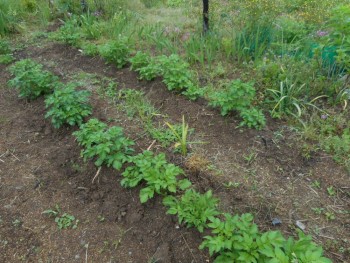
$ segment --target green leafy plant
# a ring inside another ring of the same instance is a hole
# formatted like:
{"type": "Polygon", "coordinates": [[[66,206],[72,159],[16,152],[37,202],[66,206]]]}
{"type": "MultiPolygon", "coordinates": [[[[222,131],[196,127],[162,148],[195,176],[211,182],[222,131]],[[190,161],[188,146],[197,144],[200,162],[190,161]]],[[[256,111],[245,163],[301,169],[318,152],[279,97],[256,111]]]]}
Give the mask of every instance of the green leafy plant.
{"type": "Polygon", "coordinates": [[[4,40],[0,40],[0,64],[7,64],[11,63],[14,59],[12,53],[9,42],[8,42],[4,40]]]}
{"type": "Polygon", "coordinates": [[[280,82],[280,86],[278,90],[276,89],[267,89],[271,96],[271,99],[268,100],[268,103],[272,103],[273,107],[271,113],[273,117],[279,118],[285,115],[290,115],[294,116],[298,118],[302,115],[304,109],[308,106],[317,109],[319,108],[313,103],[321,98],[326,97],[325,95],[318,96],[311,100],[306,100],[304,90],[305,84],[301,85],[297,85],[296,83],[292,83],[288,80],[280,82]]]}
{"type": "MultiPolygon", "coordinates": [[[[146,130],[148,131],[152,138],[160,142],[163,147],[168,147],[177,140],[177,138],[173,131],[168,128],[164,127],[155,128],[152,124],[148,124],[150,125],[146,125],[146,130]]],[[[182,127],[181,125],[175,125],[177,124],[171,126],[173,126],[173,127],[177,132],[179,135],[181,133],[182,127]]]]}
{"type": "Polygon", "coordinates": [[[55,217],[55,222],[56,222],[59,229],[67,229],[69,228],[76,229],[78,225],[79,221],[74,216],[67,213],[62,213],[62,212],[58,205],[56,205],[56,209],[49,209],[44,211],[43,214],[46,214],[50,216],[55,217]]]}
{"type": "Polygon", "coordinates": [[[191,85],[184,91],[181,93],[185,96],[190,100],[194,101],[201,97],[203,97],[205,89],[202,89],[196,85],[191,85]]]}
{"type": "Polygon", "coordinates": [[[49,35],[49,38],[77,47],[79,47],[83,38],[80,26],[80,21],[78,17],[78,16],[73,15],[71,18],[65,21],[63,26],[60,27],[58,31],[54,32],[49,35]]]}
{"type": "Polygon", "coordinates": [[[89,116],[92,112],[92,108],[89,102],[89,96],[92,93],[86,90],[76,91],[76,83],[70,83],[66,85],[58,85],[55,89],[53,93],[46,98],[45,103],[46,107],[48,110],[45,116],[47,118],[51,118],[52,123],[55,128],[59,128],[66,123],[72,126],[75,125],[81,125],[85,117],[89,116]]]}
{"type": "Polygon", "coordinates": [[[336,191],[333,186],[329,186],[331,187],[327,187],[327,192],[329,196],[335,196],[336,195],[336,191]]]}
{"type": "Polygon", "coordinates": [[[0,40],[0,55],[9,54],[11,53],[10,43],[9,42],[4,40],[0,40]]]}
{"type": "Polygon", "coordinates": [[[128,45],[128,39],[122,37],[117,40],[110,41],[105,44],[98,47],[99,52],[104,59],[109,63],[113,64],[117,66],[117,68],[122,68],[128,63],[130,54],[130,49],[128,45]]]}
{"type": "Polygon", "coordinates": [[[180,148],[180,151],[183,156],[186,156],[187,154],[188,148],[187,150],[188,144],[192,144],[196,142],[188,142],[187,139],[188,135],[192,132],[189,130],[189,126],[185,121],[185,119],[183,115],[182,120],[181,130],[180,133],[178,129],[176,129],[176,126],[169,124],[171,123],[166,122],[166,124],[172,132],[175,137],[176,137],[177,141],[176,145],[175,143],[175,148],[180,148]]]}
{"type": "Polygon", "coordinates": [[[6,54],[4,55],[0,55],[0,64],[4,64],[6,65],[11,63],[14,59],[13,55],[11,54],[6,54]]]}
{"type": "Polygon", "coordinates": [[[317,208],[311,208],[314,213],[318,215],[321,215],[323,213],[324,209],[325,208],[319,208],[315,207],[317,208]]]}
{"type": "Polygon", "coordinates": [[[99,167],[105,163],[109,168],[111,166],[117,170],[121,169],[122,165],[129,160],[131,153],[132,155],[133,149],[129,147],[135,144],[134,142],[124,136],[122,128],[115,126],[108,128],[106,124],[96,119],[91,119],[86,123],[81,125],[79,130],[73,133],[80,145],[84,147],[81,154],[85,161],[92,158],[96,157],[95,165],[99,167]]]}
{"type": "Polygon", "coordinates": [[[263,233],[259,233],[257,225],[253,223],[253,216],[250,214],[237,215],[233,216],[229,214],[224,214],[225,221],[222,221],[218,218],[213,218],[208,225],[212,230],[213,236],[205,236],[205,241],[201,244],[200,248],[208,248],[210,254],[219,253],[219,256],[215,258],[215,263],[233,262],[252,263],[262,262],[283,263],[297,262],[304,263],[331,263],[330,260],[322,256],[323,252],[322,248],[313,243],[311,236],[306,236],[302,231],[298,231],[299,239],[295,241],[291,236],[287,241],[279,231],[268,231],[263,233]]]}
{"type": "Polygon", "coordinates": [[[84,42],[81,46],[82,51],[84,55],[90,56],[94,57],[92,56],[97,56],[99,52],[98,51],[98,46],[96,44],[88,42],[84,42]]]}
{"type": "Polygon", "coordinates": [[[227,115],[230,111],[235,110],[241,110],[249,108],[255,96],[256,91],[255,90],[252,83],[245,83],[238,79],[231,82],[221,91],[215,92],[209,96],[209,105],[212,106],[221,108],[221,115],[223,116],[227,115]]]}
{"type": "Polygon", "coordinates": [[[15,63],[16,64],[10,67],[10,71],[14,78],[7,83],[12,87],[19,88],[19,97],[23,98],[34,99],[42,95],[50,93],[56,84],[58,79],[58,78],[49,72],[44,70],[42,65],[32,60],[28,59],[25,59],[15,63]]]}
{"type": "Polygon", "coordinates": [[[184,190],[192,184],[187,179],[177,180],[177,177],[183,174],[182,169],[174,165],[167,162],[164,154],[161,154],[154,156],[153,152],[149,151],[145,151],[129,159],[134,164],[126,168],[126,169],[122,174],[124,178],[122,179],[121,184],[124,187],[135,187],[142,181],[146,181],[146,187],[142,188],[140,192],[140,199],[141,203],[145,203],[156,194],[176,193],[178,188],[184,190]]]}
{"type": "Polygon", "coordinates": [[[153,58],[151,58],[149,64],[136,70],[139,73],[140,79],[144,79],[149,81],[152,80],[161,75],[161,65],[153,58]]]}
{"type": "Polygon", "coordinates": [[[151,61],[151,56],[147,53],[143,53],[145,52],[138,51],[133,57],[129,59],[129,60],[131,64],[131,69],[135,71],[139,71],[142,68],[146,67],[151,61]]]}
{"type": "Polygon", "coordinates": [[[326,137],[322,143],[324,149],[329,153],[333,154],[333,159],[337,162],[342,164],[346,164],[349,160],[350,148],[350,130],[349,128],[344,130],[343,134],[340,136],[337,135],[326,137]]]}
{"type": "Polygon", "coordinates": [[[161,66],[161,73],[163,77],[163,81],[166,85],[169,90],[183,91],[189,88],[194,85],[192,81],[192,75],[189,69],[189,64],[181,59],[177,54],[173,54],[168,57],[166,56],[161,56],[157,58],[161,66]]]}
{"type": "Polygon", "coordinates": [[[350,32],[350,25],[349,21],[350,15],[350,8],[347,4],[342,6],[338,6],[337,8],[333,9],[331,18],[329,22],[329,26],[332,32],[328,36],[328,46],[336,48],[335,53],[336,51],[336,59],[340,66],[345,68],[347,71],[350,70],[350,37],[348,32],[350,32]]]}
{"type": "Polygon", "coordinates": [[[81,27],[83,35],[84,35],[86,39],[98,39],[101,35],[102,34],[101,30],[100,25],[97,20],[97,17],[93,15],[88,12],[88,13],[80,15],[79,19],[79,23],[81,27]]]}
{"type": "Polygon", "coordinates": [[[243,120],[240,124],[240,126],[246,126],[250,128],[254,128],[259,130],[264,127],[265,127],[266,123],[266,120],[264,115],[262,111],[256,108],[249,108],[245,109],[242,109],[240,112],[240,116],[243,120]]]}
{"type": "Polygon", "coordinates": [[[177,214],[179,219],[179,223],[185,222],[188,227],[195,226],[201,234],[207,226],[207,223],[209,219],[219,214],[216,208],[218,204],[219,200],[213,197],[211,191],[206,192],[205,194],[201,194],[192,189],[188,189],[179,199],[173,196],[168,196],[163,199],[163,204],[169,208],[167,213],[173,215],[177,214]]]}

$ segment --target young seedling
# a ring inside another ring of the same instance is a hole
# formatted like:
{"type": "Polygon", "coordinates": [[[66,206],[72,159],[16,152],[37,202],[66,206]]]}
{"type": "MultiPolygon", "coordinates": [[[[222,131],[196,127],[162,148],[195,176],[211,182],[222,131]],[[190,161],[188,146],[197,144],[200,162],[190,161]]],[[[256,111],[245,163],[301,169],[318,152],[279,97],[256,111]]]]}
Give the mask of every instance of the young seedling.
{"type": "Polygon", "coordinates": [[[62,213],[62,212],[58,205],[56,205],[56,210],[52,209],[45,210],[42,214],[46,214],[50,216],[51,217],[55,217],[55,219],[54,221],[56,222],[59,229],[65,229],[69,228],[76,229],[78,225],[79,221],[74,216],[67,213],[62,213]]]}
{"type": "Polygon", "coordinates": [[[204,142],[187,142],[188,136],[191,132],[191,129],[189,129],[189,125],[185,122],[185,117],[183,116],[182,118],[181,133],[177,130],[175,125],[171,125],[170,123],[166,122],[166,124],[172,132],[176,138],[177,140],[176,144],[175,145],[175,149],[179,148],[182,155],[185,156],[187,155],[188,150],[187,148],[189,144],[202,143],[204,142]]]}

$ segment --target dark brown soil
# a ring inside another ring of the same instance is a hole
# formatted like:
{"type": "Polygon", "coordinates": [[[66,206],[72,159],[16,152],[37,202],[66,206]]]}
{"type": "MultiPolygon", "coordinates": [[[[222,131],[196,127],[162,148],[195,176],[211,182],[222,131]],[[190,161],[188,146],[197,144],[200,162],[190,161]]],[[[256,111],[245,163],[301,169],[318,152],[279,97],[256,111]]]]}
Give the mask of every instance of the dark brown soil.
{"type": "MultiPolygon", "coordinates": [[[[79,156],[79,148],[72,135],[74,128],[53,129],[49,121],[44,119],[45,112],[43,99],[30,102],[18,99],[15,91],[5,88],[9,76],[4,66],[0,66],[0,136],[0,246],[3,251],[0,256],[0,262],[150,262],[153,258],[159,262],[210,262],[207,252],[198,249],[202,237],[195,231],[178,226],[175,218],[168,216],[159,196],[142,206],[138,198],[138,189],[128,190],[121,188],[119,182],[122,176],[114,170],[103,168],[95,183],[90,182],[97,171],[92,163],[84,164],[79,156]],[[45,210],[56,207],[57,203],[63,211],[73,215],[80,220],[77,229],[59,230],[53,219],[41,213],[45,210]]],[[[298,136],[283,123],[269,120],[267,128],[261,131],[237,128],[239,121],[233,116],[221,118],[216,110],[208,108],[204,101],[191,102],[179,95],[168,92],[159,79],[153,82],[138,82],[136,74],[127,69],[119,70],[105,64],[101,59],[82,56],[78,50],[59,44],[47,42],[39,46],[31,46],[17,54],[18,58],[30,57],[39,61],[64,80],[69,80],[72,75],[83,72],[114,78],[123,87],[143,90],[151,102],[173,122],[181,122],[182,114],[195,131],[195,138],[206,143],[192,145],[192,153],[186,160],[166,149],[169,160],[185,168],[196,188],[202,191],[212,189],[215,195],[221,198],[221,209],[233,213],[252,212],[261,229],[278,229],[287,235],[295,235],[295,220],[301,220],[306,226],[305,232],[313,235],[315,241],[323,245],[327,255],[336,262],[350,262],[350,254],[339,250],[349,248],[350,234],[350,195],[349,191],[350,177],[343,168],[333,162],[331,157],[319,151],[306,160],[302,155],[298,136]],[[335,215],[335,220],[329,220],[323,215],[315,214],[311,208],[323,208],[335,215]],[[282,225],[277,227],[271,226],[271,220],[276,217],[282,220],[282,225]],[[332,185],[336,191],[336,196],[329,196],[326,189],[332,185]],[[321,188],[313,188],[312,183],[317,180],[321,183],[321,188]]],[[[102,120],[119,120],[118,125],[125,127],[128,135],[134,139],[144,132],[136,122],[131,120],[96,95],[92,101],[94,105],[94,116],[102,120]]],[[[153,141],[144,135],[137,143],[138,150],[146,149],[153,141]]]]}

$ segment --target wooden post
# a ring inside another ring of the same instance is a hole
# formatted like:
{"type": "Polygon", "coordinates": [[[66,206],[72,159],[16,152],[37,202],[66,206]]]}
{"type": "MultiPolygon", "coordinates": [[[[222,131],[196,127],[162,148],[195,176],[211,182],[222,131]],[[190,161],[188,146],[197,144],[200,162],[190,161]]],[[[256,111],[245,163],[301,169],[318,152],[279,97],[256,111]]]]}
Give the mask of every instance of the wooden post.
{"type": "Polygon", "coordinates": [[[209,0],[203,0],[203,32],[206,33],[209,29],[209,0]]]}

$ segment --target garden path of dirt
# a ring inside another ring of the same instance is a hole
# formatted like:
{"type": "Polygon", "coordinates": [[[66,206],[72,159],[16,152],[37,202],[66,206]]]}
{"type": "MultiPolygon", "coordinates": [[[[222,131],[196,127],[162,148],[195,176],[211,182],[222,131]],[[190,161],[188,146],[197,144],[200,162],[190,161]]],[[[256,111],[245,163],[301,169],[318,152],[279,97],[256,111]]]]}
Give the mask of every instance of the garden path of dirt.
{"type": "MultiPolygon", "coordinates": [[[[0,262],[86,262],[146,262],[152,258],[165,262],[209,262],[207,252],[198,250],[201,239],[199,233],[178,226],[174,217],[166,216],[159,197],[142,206],[138,199],[138,190],[127,190],[120,187],[120,175],[115,171],[103,168],[98,181],[92,184],[91,180],[97,172],[92,163],[84,164],[79,157],[80,150],[71,133],[76,129],[70,128],[53,129],[49,121],[44,119],[45,112],[43,98],[29,103],[18,99],[16,92],[5,88],[9,76],[3,65],[0,69],[0,137],[0,248],[5,251],[0,256],[0,262]],[[66,212],[73,215],[80,220],[77,229],[60,231],[52,219],[42,214],[45,209],[54,208],[57,203],[66,212]]],[[[189,170],[189,176],[196,188],[202,191],[213,189],[215,195],[221,198],[221,209],[234,213],[252,212],[256,217],[256,221],[262,229],[279,229],[287,235],[295,234],[295,220],[301,220],[306,226],[307,233],[314,234],[315,241],[324,245],[328,255],[336,262],[350,262],[350,255],[338,253],[340,247],[350,246],[345,240],[350,240],[350,223],[349,214],[337,211],[350,211],[350,176],[323,153],[313,154],[309,160],[304,159],[295,133],[289,130],[285,124],[269,120],[267,128],[261,131],[237,129],[238,121],[232,116],[225,118],[220,117],[217,111],[207,108],[204,101],[190,102],[183,97],[167,91],[161,80],[150,82],[138,82],[136,74],[127,69],[117,70],[99,59],[82,56],[78,50],[64,45],[44,41],[42,45],[30,46],[17,54],[18,58],[30,57],[44,64],[64,80],[80,72],[96,74],[113,78],[122,86],[144,91],[150,101],[174,122],[180,122],[183,114],[199,138],[207,143],[193,146],[192,151],[215,165],[210,169],[205,169],[199,164],[187,161],[168,150],[168,155],[171,161],[189,170]],[[336,212],[335,220],[328,221],[323,215],[315,215],[311,208],[317,207],[336,212]],[[282,219],[282,226],[271,227],[271,220],[276,217],[282,219]],[[332,185],[337,193],[334,197],[328,196],[326,188],[332,185]],[[313,189],[310,184],[316,180],[321,183],[322,189],[313,189]],[[251,155],[253,161],[247,161],[251,155]]],[[[94,116],[104,121],[119,119],[118,125],[125,127],[128,135],[133,139],[144,133],[137,124],[96,96],[92,100],[94,107],[94,116]]],[[[138,150],[146,149],[153,141],[144,136],[138,141],[138,150]]]]}

